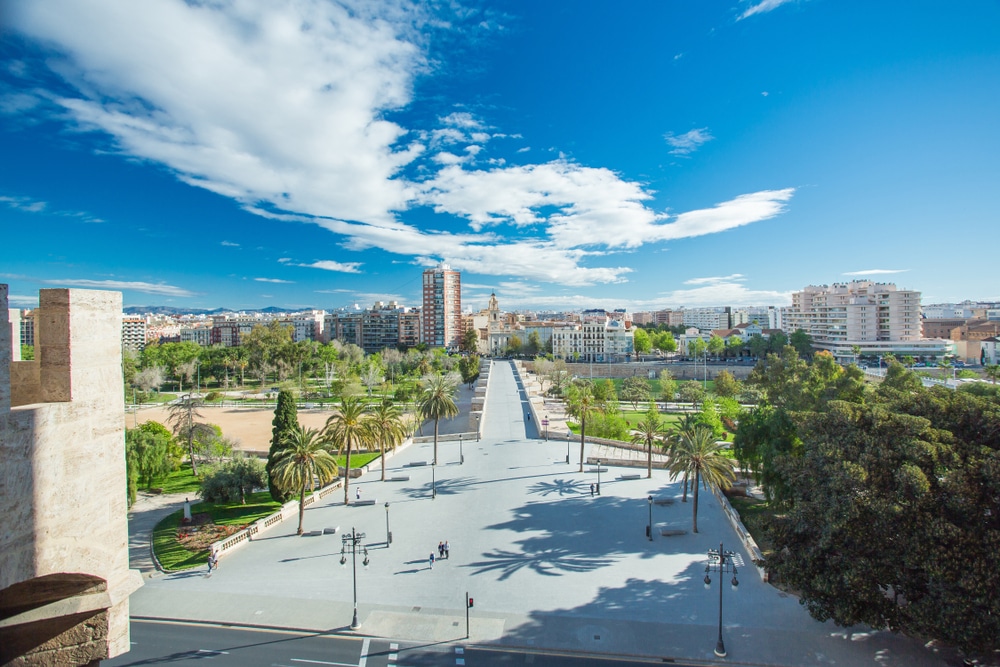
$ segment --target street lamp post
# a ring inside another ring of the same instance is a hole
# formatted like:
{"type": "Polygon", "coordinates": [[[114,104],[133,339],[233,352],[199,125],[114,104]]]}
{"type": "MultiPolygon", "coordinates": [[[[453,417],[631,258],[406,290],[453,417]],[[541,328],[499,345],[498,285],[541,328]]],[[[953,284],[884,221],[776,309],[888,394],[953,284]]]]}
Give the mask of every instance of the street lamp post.
{"type": "Polygon", "coordinates": [[[601,477],[600,478],[601,472],[601,460],[597,458],[597,480],[598,478],[596,490],[597,495],[601,495],[601,491],[600,489],[601,485],[600,481],[601,477]]]}
{"type": "Polygon", "coordinates": [[[721,542],[718,550],[712,549],[708,551],[709,561],[706,565],[704,583],[706,589],[710,589],[711,583],[710,571],[720,572],[719,615],[718,637],[714,655],[725,657],[727,653],[724,645],[722,631],[722,597],[723,588],[722,573],[732,572],[733,576],[731,582],[732,587],[735,592],[739,584],[737,577],[737,569],[733,560],[736,552],[730,551],[725,551],[721,542]]]}
{"type": "Polygon", "coordinates": [[[568,429],[566,436],[567,448],[566,460],[566,464],[570,464],[570,451],[571,433],[568,429]]]}
{"type": "Polygon", "coordinates": [[[386,511],[386,547],[388,548],[392,541],[392,535],[390,530],[389,517],[389,511],[390,503],[386,502],[384,506],[386,511]]]}
{"type": "Polygon", "coordinates": [[[358,616],[356,555],[359,549],[363,550],[363,565],[367,568],[369,564],[368,552],[366,547],[361,546],[361,541],[366,538],[366,533],[358,533],[353,526],[350,535],[346,534],[342,536],[342,553],[340,561],[341,566],[345,567],[347,562],[346,555],[348,548],[352,556],[353,568],[353,599],[354,605],[352,622],[350,628],[354,630],[360,627],[358,616]]]}
{"type": "Polygon", "coordinates": [[[543,421],[543,425],[545,428],[545,439],[547,442],[548,438],[548,416],[547,413],[544,417],[543,421]]]}
{"type": "Polygon", "coordinates": [[[477,435],[477,442],[480,442],[481,432],[480,428],[481,420],[481,412],[480,414],[476,414],[476,421],[477,429],[476,427],[477,435]]]}
{"type": "Polygon", "coordinates": [[[460,434],[460,464],[464,464],[464,451],[463,444],[464,434],[460,434]]]}
{"type": "Polygon", "coordinates": [[[647,528],[647,534],[650,541],[653,541],[652,526],[652,505],[653,499],[650,494],[647,498],[649,509],[649,520],[647,528]]]}

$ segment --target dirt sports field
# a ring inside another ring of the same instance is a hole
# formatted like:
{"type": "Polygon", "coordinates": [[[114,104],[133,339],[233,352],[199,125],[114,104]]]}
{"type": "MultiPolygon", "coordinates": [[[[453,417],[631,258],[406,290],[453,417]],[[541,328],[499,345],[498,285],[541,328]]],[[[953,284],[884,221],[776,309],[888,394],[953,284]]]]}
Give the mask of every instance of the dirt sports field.
{"type": "MultiPolygon", "coordinates": [[[[220,426],[224,435],[238,441],[237,449],[267,452],[270,443],[273,415],[273,409],[254,409],[227,407],[203,407],[198,410],[203,417],[203,421],[220,426]]],[[[298,410],[299,423],[306,428],[322,428],[332,412],[328,410],[298,410]]],[[[164,408],[149,408],[138,411],[137,422],[156,421],[167,426],[168,410],[164,408]]],[[[135,423],[133,415],[129,412],[126,416],[126,426],[131,429],[135,423]]]]}

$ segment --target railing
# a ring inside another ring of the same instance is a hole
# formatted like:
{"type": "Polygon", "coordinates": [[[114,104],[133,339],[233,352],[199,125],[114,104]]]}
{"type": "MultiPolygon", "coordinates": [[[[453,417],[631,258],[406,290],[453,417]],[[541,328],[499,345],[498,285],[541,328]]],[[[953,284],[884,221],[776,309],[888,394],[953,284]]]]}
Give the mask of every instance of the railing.
{"type": "Polygon", "coordinates": [[[767,582],[769,578],[766,569],[763,554],[753,538],[742,522],[739,515],[732,506],[728,499],[721,491],[718,486],[712,485],[712,491],[720,503],[730,523],[739,536],[742,542],[755,566],[762,581],[767,582]]]}

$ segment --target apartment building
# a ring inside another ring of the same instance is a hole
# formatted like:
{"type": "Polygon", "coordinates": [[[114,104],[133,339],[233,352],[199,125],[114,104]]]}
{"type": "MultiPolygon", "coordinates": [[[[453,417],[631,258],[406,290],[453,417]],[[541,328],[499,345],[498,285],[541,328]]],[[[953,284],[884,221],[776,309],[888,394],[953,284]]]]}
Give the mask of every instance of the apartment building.
{"type": "Polygon", "coordinates": [[[122,315],[122,344],[123,348],[138,352],[142,352],[146,346],[147,326],[146,318],[142,316],[136,316],[122,315]]]}
{"type": "Polygon", "coordinates": [[[792,305],[785,313],[785,330],[789,332],[801,329],[811,335],[815,348],[829,351],[841,361],[853,361],[855,346],[860,347],[862,355],[879,356],[887,354],[937,357],[947,353],[947,342],[940,339],[926,339],[922,337],[920,311],[920,291],[897,289],[895,284],[860,280],[847,283],[836,283],[830,286],[810,286],[792,295],[792,305]]]}
{"type": "Polygon", "coordinates": [[[20,345],[35,346],[35,314],[34,310],[24,309],[20,311],[20,345]]]}
{"type": "Polygon", "coordinates": [[[602,310],[589,310],[582,313],[580,324],[553,328],[551,336],[553,355],[560,358],[581,361],[606,362],[625,362],[634,352],[633,329],[631,319],[625,311],[616,311],[612,314],[602,310]]]}
{"type": "Polygon", "coordinates": [[[211,346],[213,338],[213,327],[209,326],[203,326],[199,327],[182,327],[180,330],[180,342],[192,342],[204,347],[211,346]]]}
{"type": "Polygon", "coordinates": [[[371,309],[355,311],[342,311],[325,314],[324,323],[327,339],[358,345],[368,353],[378,352],[386,348],[413,347],[420,343],[420,332],[421,316],[419,310],[400,306],[395,302],[384,303],[376,302],[371,309]]]}
{"type": "Polygon", "coordinates": [[[726,306],[724,307],[692,308],[683,310],[683,325],[686,327],[695,327],[702,331],[709,331],[717,329],[728,329],[732,327],[731,316],[731,307],[726,306]]]}
{"type": "Polygon", "coordinates": [[[461,308],[461,281],[459,272],[451,269],[447,264],[440,263],[436,267],[423,271],[422,327],[421,341],[431,347],[458,348],[464,331],[461,308]]]}

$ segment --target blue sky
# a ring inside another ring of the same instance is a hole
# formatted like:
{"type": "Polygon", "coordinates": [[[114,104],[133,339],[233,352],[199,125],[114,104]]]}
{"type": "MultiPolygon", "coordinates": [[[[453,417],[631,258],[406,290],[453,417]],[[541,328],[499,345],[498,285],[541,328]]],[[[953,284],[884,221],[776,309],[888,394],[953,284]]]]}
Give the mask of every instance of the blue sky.
{"type": "Polygon", "coordinates": [[[201,308],[340,307],[391,299],[417,306],[422,269],[443,260],[463,272],[463,305],[479,310],[494,289],[505,309],[655,308],[708,305],[787,304],[790,291],[865,276],[922,291],[926,302],[1000,298],[1000,265],[994,253],[1000,232],[1000,5],[994,1],[694,0],[540,2],[192,1],[23,0],[1,4],[0,67],[0,281],[10,282],[14,305],[31,306],[39,287],[70,286],[121,289],[127,304],[201,308]]]}

